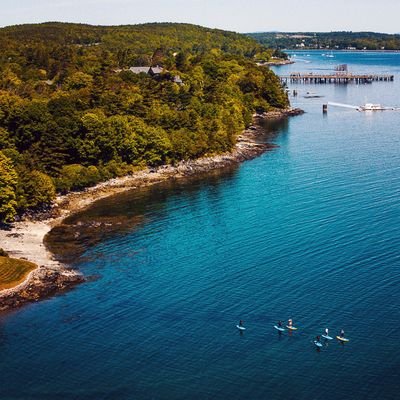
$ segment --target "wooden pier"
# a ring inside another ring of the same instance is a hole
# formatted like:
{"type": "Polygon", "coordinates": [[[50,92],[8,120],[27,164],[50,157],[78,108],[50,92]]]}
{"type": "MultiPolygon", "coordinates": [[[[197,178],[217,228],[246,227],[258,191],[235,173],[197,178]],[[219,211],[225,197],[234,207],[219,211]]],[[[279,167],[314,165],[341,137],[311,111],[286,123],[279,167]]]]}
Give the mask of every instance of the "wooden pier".
{"type": "Polygon", "coordinates": [[[390,82],[394,81],[394,75],[382,74],[357,74],[345,73],[325,74],[303,73],[293,73],[289,75],[280,76],[281,83],[288,83],[321,84],[346,84],[351,83],[362,84],[371,83],[375,81],[386,82],[390,82]]]}

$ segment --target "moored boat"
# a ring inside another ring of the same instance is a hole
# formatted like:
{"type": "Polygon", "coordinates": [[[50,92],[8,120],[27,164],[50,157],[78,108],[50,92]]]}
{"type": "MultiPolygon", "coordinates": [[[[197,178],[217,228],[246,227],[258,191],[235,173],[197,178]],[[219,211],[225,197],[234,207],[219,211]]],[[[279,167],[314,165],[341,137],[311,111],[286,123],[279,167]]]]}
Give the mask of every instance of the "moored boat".
{"type": "Polygon", "coordinates": [[[302,96],[305,98],[321,98],[325,96],[323,96],[313,92],[307,92],[306,95],[302,96]]]}

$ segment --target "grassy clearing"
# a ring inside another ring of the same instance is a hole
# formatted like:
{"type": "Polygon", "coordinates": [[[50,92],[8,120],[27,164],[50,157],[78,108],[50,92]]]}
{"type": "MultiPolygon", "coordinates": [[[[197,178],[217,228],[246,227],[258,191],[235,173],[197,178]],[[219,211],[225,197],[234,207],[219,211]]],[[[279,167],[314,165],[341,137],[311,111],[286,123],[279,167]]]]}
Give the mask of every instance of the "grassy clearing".
{"type": "Polygon", "coordinates": [[[37,267],[37,265],[33,263],[27,261],[5,257],[0,257],[0,290],[6,289],[14,287],[23,282],[29,273],[37,267]]]}

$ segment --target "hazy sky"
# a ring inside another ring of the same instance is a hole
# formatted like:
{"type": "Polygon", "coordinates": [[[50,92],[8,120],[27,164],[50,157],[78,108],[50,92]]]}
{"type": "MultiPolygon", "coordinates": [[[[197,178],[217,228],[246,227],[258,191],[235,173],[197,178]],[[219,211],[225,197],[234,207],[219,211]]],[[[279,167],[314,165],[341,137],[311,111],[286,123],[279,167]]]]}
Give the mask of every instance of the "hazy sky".
{"type": "Polygon", "coordinates": [[[289,31],[300,31],[363,30],[396,33],[400,32],[400,0],[234,0],[0,0],[1,9],[0,16],[0,26],[47,21],[60,21],[110,25],[117,24],[133,24],[147,22],[185,22],[241,32],[268,31],[272,30],[289,31]]]}

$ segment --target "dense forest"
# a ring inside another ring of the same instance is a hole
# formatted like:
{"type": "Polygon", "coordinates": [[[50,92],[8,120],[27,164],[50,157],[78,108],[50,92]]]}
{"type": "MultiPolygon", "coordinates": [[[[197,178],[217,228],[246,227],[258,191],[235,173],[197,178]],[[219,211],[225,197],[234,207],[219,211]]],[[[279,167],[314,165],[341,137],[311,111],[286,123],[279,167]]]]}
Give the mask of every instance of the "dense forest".
{"type": "Polygon", "coordinates": [[[284,33],[276,32],[254,33],[248,35],[255,39],[260,43],[266,46],[282,49],[294,49],[298,48],[313,49],[322,49],[326,48],[343,50],[347,49],[368,50],[400,50],[400,34],[389,34],[369,32],[322,32],[284,33]]]}
{"type": "Polygon", "coordinates": [[[251,121],[252,113],[288,106],[288,100],[277,77],[268,68],[256,66],[255,60],[269,60],[274,53],[247,36],[185,24],[149,24],[130,26],[107,27],[59,23],[15,26],[0,29],[0,221],[12,221],[16,214],[49,204],[56,194],[84,188],[100,181],[130,173],[145,166],[154,166],[226,151],[234,145],[237,136],[251,121]],[[146,67],[141,74],[132,67],[146,67]]]}

